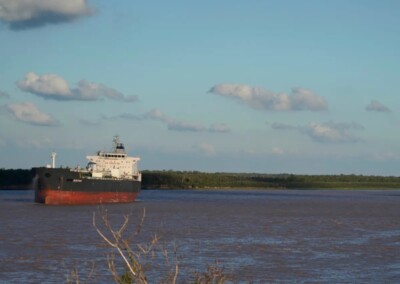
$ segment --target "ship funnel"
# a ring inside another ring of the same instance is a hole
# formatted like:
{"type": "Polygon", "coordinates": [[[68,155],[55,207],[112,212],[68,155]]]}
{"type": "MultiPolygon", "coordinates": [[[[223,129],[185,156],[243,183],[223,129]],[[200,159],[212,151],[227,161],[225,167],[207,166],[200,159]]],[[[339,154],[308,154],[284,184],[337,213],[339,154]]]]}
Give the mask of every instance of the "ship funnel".
{"type": "Polygon", "coordinates": [[[52,164],[52,168],[55,168],[56,152],[52,152],[51,154],[52,164]]]}

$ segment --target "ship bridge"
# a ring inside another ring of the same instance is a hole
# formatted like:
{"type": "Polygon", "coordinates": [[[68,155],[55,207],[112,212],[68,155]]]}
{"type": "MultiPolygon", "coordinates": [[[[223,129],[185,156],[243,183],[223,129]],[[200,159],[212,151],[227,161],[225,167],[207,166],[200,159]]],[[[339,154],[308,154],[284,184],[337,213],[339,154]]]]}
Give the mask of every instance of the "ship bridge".
{"type": "Polygon", "coordinates": [[[140,173],[137,167],[137,162],[141,159],[138,157],[130,157],[126,154],[124,145],[119,140],[118,135],[113,139],[114,145],[112,151],[108,152],[98,151],[96,155],[85,157],[89,160],[88,166],[88,170],[92,172],[92,177],[102,177],[111,176],[117,178],[140,178],[140,173]]]}

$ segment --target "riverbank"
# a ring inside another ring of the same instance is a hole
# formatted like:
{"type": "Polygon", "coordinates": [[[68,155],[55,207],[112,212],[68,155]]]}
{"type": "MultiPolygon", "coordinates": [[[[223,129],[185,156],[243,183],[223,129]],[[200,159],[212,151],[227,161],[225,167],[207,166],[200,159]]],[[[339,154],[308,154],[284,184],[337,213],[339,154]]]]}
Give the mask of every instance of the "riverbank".
{"type": "Polygon", "coordinates": [[[193,189],[236,188],[256,188],[279,189],[357,189],[361,188],[366,189],[400,189],[400,177],[373,176],[355,175],[305,175],[283,174],[236,173],[215,173],[193,172],[171,171],[143,171],[143,175],[142,188],[173,189],[193,189]]]}
{"type": "MultiPolygon", "coordinates": [[[[146,170],[142,172],[142,189],[231,189],[238,188],[242,189],[249,188],[280,189],[400,189],[400,176],[375,176],[353,175],[310,175],[276,174],[244,173],[209,173],[193,171],[158,171],[146,170]]],[[[22,169],[0,169],[0,189],[27,189],[31,187],[33,177],[30,170],[22,169]]]]}

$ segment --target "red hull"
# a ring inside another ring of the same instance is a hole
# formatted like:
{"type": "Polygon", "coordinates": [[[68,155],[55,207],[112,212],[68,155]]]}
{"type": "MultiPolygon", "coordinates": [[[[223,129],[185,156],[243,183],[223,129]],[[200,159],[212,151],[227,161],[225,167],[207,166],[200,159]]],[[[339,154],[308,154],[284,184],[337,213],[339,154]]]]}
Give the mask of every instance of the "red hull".
{"type": "Polygon", "coordinates": [[[87,192],[71,191],[49,190],[45,190],[40,193],[40,200],[47,205],[78,205],[91,204],[114,203],[125,203],[134,202],[136,198],[139,193],[137,192],[87,192]]]}

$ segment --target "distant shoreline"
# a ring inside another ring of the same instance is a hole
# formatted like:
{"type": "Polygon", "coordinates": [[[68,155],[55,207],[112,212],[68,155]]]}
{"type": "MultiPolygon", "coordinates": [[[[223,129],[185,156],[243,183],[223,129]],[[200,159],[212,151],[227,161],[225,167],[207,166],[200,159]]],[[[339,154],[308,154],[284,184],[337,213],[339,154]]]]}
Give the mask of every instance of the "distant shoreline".
{"type": "MultiPolygon", "coordinates": [[[[211,187],[199,188],[165,188],[147,187],[145,188],[141,188],[141,190],[146,191],[156,190],[169,191],[190,190],[197,191],[195,190],[204,191],[215,191],[232,190],[230,191],[241,190],[245,191],[247,190],[251,191],[252,190],[269,190],[273,191],[288,190],[294,191],[321,190],[321,191],[328,190],[344,190],[342,191],[351,190],[400,190],[400,187],[347,187],[331,188],[327,187],[323,188],[274,188],[268,187],[270,188],[264,187],[217,187],[209,188],[211,187]]],[[[0,191],[32,191],[35,189],[31,186],[0,186],[0,191]]]]}
{"type": "MultiPolygon", "coordinates": [[[[154,171],[146,170],[142,172],[142,189],[210,189],[208,190],[224,189],[328,189],[400,189],[400,176],[375,176],[353,175],[310,175],[276,174],[242,173],[209,173],[193,171],[154,171]]],[[[0,169],[0,190],[15,190],[30,189],[33,177],[31,170],[17,169],[0,169]]]]}
{"type": "Polygon", "coordinates": [[[193,172],[171,171],[143,171],[143,178],[142,187],[145,189],[248,189],[310,189],[400,189],[400,177],[388,176],[389,177],[379,176],[347,175],[305,175],[283,174],[236,173],[208,173],[192,171],[193,172]]]}
{"type": "Polygon", "coordinates": [[[27,185],[12,185],[4,186],[0,186],[0,190],[32,190],[33,188],[31,184],[27,185]]]}

